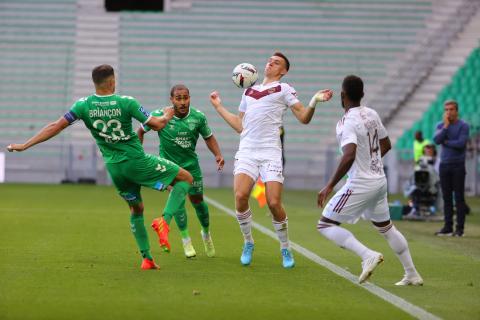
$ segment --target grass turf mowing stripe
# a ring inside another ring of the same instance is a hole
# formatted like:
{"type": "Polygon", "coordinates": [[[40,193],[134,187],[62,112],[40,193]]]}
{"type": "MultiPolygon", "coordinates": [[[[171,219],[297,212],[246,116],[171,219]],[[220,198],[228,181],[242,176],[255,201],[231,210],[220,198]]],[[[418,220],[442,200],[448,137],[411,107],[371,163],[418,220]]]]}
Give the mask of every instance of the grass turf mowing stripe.
{"type": "MultiPolygon", "coordinates": [[[[361,285],[358,282],[358,277],[343,269],[327,260],[324,259],[314,253],[290,240],[291,248],[312,261],[326,268],[336,274],[348,280],[354,284],[365,289],[375,295],[409,314],[418,319],[427,320],[439,320],[442,319],[413,304],[369,282],[361,285]]],[[[235,212],[218,202],[204,195],[204,199],[213,206],[233,217],[236,217],[235,212]]],[[[277,240],[277,236],[273,231],[255,222],[252,222],[254,228],[266,235],[276,240],[277,240]]]]}

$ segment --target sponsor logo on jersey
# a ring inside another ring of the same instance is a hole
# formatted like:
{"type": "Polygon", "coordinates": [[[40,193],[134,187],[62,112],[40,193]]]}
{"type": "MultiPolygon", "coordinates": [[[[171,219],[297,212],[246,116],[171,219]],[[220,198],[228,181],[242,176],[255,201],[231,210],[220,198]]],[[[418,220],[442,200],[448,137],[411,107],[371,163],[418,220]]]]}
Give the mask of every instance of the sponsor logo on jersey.
{"type": "Polygon", "coordinates": [[[190,148],[192,145],[192,143],[188,137],[175,137],[174,142],[181,147],[187,149],[185,148],[190,148]]]}

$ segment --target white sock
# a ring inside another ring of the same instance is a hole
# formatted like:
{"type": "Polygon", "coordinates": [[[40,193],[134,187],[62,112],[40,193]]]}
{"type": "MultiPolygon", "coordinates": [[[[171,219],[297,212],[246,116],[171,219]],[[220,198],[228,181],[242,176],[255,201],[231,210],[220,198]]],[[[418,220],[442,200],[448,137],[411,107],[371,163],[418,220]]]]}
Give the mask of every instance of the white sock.
{"type": "Polygon", "coordinates": [[[413,263],[409,249],[408,244],[405,238],[395,227],[391,222],[390,224],[384,227],[377,227],[378,230],[387,241],[395,253],[402,264],[404,268],[406,275],[416,275],[417,272],[413,263]]]}
{"type": "Polygon", "coordinates": [[[335,243],[339,246],[347,249],[355,253],[359,256],[364,260],[376,253],[368,248],[356,239],[352,233],[348,230],[334,224],[319,221],[317,225],[317,230],[324,236],[335,243]]]}
{"type": "Polygon", "coordinates": [[[189,242],[191,242],[191,238],[189,237],[187,238],[182,238],[182,243],[185,244],[189,242]]]}
{"type": "Polygon", "coordinates": [[[210,232],[206,232],[203,230],[201,230],[201,233],[202,239],[206,239],[205,240],[210,238],[210,232]]]}
{"type": "Polygon", "coordinates": [[[272,220],[273,225],[274,229],[275,230],[280,242],[280,248],[283,249],[289,249],[288,228],[288,218],[285,218],[285,220],[280,222],[278,221],[272,220]]]}
{"type": "Polygon", "coordinates": [[[237,211],[236,214],[237,219],[239,223],[241,231],[244,237],[245,242],[254,243],[254,242],[251,229],[252,229],[252,213],[250,209],[250,208],[246,211],[242,213],[241,213],[237,211]]]}

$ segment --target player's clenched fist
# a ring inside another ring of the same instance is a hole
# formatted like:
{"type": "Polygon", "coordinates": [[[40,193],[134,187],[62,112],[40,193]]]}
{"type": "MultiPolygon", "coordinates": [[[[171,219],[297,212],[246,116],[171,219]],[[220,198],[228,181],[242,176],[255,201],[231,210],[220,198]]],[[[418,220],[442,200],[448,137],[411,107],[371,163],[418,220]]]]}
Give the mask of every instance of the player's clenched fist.
{"type": "Polygon", "coordinates": [[[10,152],[16,151],[20,152],[25,150],[25,148],[24,144],[11,144],[7,146],[7,150],[10,152]]]}
{"type": "Polygon", "coordinates": [[[221,103],[221,99],[219,94],[218,91],[213,91],[210,95],[210,100],[211,104],[215,107],[219,106],[221,103]]]}

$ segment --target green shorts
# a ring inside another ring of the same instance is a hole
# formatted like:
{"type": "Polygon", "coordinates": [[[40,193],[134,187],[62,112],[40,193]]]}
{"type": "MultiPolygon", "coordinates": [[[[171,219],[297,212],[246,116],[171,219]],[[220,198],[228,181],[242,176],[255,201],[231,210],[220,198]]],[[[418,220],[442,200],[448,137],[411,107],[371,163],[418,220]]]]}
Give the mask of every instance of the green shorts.
{"type": "Polygon", "coordinates": [[[144,158],[133,159],[117,163],[106,163],[106,167],[117,190],[121,197],[125,199],[130,204],[135,204],[142,201],[140,193],[141,186],[147,187],[161,191],[165,190],[172,182],[178,174],[180,169],[178,165],[170,161],[160,157],[148,154],[145,154],[144,158]]]}
{"type": "Polygon", "coordinates": [[[187,169],[185,170],[189,171],[193,178],[193,182],[191,187],[188,193],[190,195],[198,195],[203,194],[203,178],[201,170],[199,165],[195,166],[191,166],[187,169]]]}

